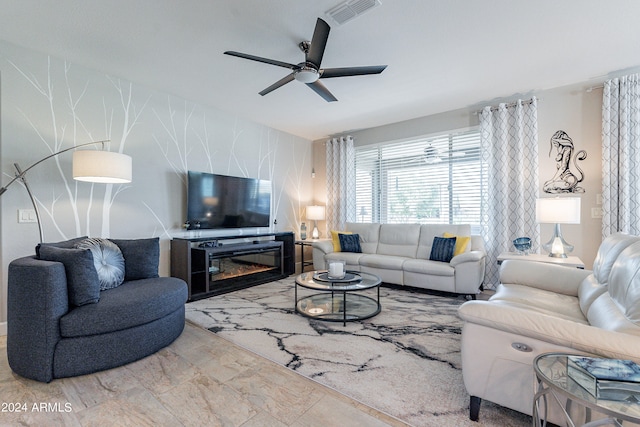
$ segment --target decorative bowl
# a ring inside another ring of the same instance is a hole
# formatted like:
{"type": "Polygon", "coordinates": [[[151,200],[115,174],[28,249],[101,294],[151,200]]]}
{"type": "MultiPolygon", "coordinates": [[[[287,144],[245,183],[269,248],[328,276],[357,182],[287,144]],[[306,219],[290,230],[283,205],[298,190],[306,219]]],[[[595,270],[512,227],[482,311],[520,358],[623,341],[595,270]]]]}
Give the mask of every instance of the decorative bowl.
{"type": "Polygon", "coordinates": [[[526,255],[531,248],[531,239],[528,237],[520,237],[513,240],[513,244],[517,251],[526,255]]]}

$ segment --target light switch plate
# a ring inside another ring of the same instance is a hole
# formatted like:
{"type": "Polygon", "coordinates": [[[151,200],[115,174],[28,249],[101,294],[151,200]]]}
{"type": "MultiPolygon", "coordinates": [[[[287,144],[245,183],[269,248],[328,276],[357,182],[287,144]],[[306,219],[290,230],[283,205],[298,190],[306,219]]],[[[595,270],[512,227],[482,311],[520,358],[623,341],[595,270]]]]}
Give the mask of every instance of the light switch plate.
{"type": "Polygon", "coordinates": [[[35,223],[37,222],[37,218],[34,209],[19,209],[18,212],[18,222],[21,223],[35,223]]]}

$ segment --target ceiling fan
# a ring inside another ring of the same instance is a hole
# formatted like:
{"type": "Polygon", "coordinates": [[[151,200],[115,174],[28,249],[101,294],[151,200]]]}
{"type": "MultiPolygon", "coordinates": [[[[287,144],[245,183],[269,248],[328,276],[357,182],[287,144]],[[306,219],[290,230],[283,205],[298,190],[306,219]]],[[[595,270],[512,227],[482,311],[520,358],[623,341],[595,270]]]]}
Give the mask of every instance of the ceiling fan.
{"type": "Polygon", "coordinates": [[[305,61],[298,64],[293,64],[233,51],[225,51],[224,54],[278,66],[290,69],[291,73],[265,89],[258,93],[263,96],[294,80],[304,83],[329,103],[338,100],[319,80],[329,78],[376,74],[380,73],[387,67],[386,65],[353,67],[331,68],[321,69],[321,63],[331,27],[323,20],[318,17],[311,41],[304,41],[299,44],[300,49],[305,53],[305,61]]]}

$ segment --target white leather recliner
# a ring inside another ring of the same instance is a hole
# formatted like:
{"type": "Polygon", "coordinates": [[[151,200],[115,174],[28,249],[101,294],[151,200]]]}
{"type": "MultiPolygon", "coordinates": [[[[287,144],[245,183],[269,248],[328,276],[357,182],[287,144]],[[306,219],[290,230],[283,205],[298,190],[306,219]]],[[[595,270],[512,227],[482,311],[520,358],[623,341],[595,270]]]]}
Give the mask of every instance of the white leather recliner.
{"type": "MultiPolygon", "coordinates": [[[[606,238],[600,246],[592,271],[576,269],[558,265],[517,260],[502,262],[500,273],[500,283],[495,294],[487,301],[468,301],[459,308],[459,316],[465,321],[462,333],[462,367],[465,386],[470,396],[470,418],[477,421],[482,398],[531,416],[536,384],[532,362],[541,353],[560,352],[632,360],[640,363],[640,237],[617,233],[606,238]]],[[[560,413],[549,407],[551,413],[549,421],[562,425],[560,413]]]]}

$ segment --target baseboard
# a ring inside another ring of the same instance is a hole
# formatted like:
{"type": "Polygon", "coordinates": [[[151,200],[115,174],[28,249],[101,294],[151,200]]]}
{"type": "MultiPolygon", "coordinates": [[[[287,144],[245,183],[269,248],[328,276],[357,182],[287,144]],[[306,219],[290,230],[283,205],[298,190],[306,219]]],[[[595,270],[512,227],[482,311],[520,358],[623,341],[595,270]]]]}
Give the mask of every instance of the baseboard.
{"type": "Polygon", "coordinates": [[[6,336],[7,334],[7,322],[0,322],[0,336],[6,336]]]}

